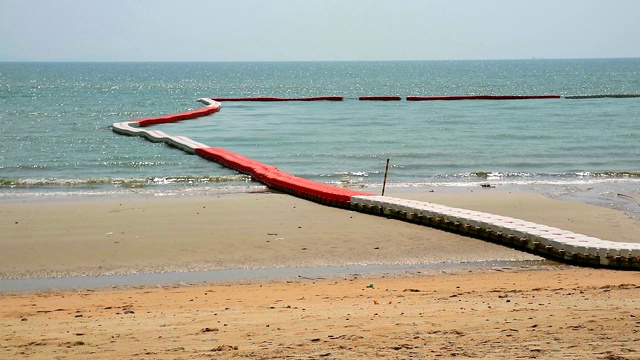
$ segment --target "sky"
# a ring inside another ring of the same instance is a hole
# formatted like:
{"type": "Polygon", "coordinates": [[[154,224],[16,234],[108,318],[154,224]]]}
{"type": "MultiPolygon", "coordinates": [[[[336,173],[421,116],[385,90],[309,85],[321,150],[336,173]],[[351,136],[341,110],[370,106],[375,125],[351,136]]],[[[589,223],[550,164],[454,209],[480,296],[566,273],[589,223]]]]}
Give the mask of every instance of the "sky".
{"type": "Polygon", "coordinates": [[[447,60],[565,58],[603,58],[640,57],[640,1],[634,0],[184,0],[0,0],[0,61],[349,61],[372,60],[447,60]]]}

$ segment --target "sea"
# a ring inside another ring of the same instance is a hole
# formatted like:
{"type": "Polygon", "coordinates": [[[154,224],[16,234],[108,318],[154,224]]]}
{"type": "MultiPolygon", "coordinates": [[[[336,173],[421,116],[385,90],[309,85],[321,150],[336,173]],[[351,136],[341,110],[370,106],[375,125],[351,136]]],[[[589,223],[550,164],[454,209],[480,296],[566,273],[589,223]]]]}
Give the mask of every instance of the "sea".
{"type": "Polygon", "coordinates": [[[0,201],[130,196],[189,196],[266,191],[265,187],[247,176],[168,146],[114,133],[110,127],[113,123],[188,111],[202,106],[196,99],[207,97],[293,97],[344,96],[342,102],[223,102],[221,111],[200,119],[154,126],[167,134],[186,136],[213,147],[222,147],[308,179],[379,194],[384,184],[387,191],[457,191],[477,188],[533,191],[547,196],[621,209],[640,221],[640,97],[596,97],[570,98],[576,95],[640,94],[640,58],[626,59],[549,59],[458,61],[276,62],[112,63],[0,63],[0,201]],[[413,102],[404,100],[406,96],[479,95],[562,95],[560,99],[435,101],[413,102]],[[402,96],[402,101],[358,101],[359,96],[402,96]]]}

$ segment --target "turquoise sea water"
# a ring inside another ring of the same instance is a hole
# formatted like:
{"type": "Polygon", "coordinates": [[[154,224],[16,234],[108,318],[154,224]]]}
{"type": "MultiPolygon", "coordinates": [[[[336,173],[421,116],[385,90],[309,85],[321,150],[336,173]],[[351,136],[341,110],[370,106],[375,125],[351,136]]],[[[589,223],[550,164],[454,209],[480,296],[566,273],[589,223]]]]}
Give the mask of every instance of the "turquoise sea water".
{"type": "Polygon", "coordinates": [[[359,95],[462,95],[466,94],[537,95],[640,94],[640,59],[597,59],[587,60],[441,61],[391,62],[165,63],[0,63],[0,199],[131,194],[170,194],[261,189],[260,185],[232,171],[167,146],[115,134],[108,127],[115,122],[180,112],[202,106],[195,101],[200,97],[255,96],[303,97],[336,95],[345,96],[344,102],[282,103],[223,103],[222,111],[202,119],[155,127],[171,135],[184,135],[205,144],[234,151],[310,179],[379,192],[387,158],[391,164],[387,187],[423,190],[475,186],[487,183],[497,187],[529,186],[550,194],[579,197],[578,193],[589,193],[589,201],[633,211],[633,197],[640,196],[640,98],[555,99],[500,101],[366,102],[356,100],[359,95]]]}

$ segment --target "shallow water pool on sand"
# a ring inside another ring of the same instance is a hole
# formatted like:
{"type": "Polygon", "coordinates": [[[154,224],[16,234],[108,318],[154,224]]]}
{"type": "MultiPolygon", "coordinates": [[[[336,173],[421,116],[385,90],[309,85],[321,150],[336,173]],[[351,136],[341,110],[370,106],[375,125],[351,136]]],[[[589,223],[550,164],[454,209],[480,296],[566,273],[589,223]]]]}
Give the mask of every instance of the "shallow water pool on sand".
{"type": "Polygon", "coordinates": [[[41,278],[10,280],[0,280],[0,292],[19,292],[82,289],[94,289],[118,287],[153,286],[190,286],[196,283],[245,282],[317,280],[336,278],[407,277],[426,275],[443,274],[460,271],[497,270],[505,271],[515,269],[535,269],[549,267],[560,268],[569,266],[545,260],[538,261],[485,261],[450,263],[403,264],[399,265],[375,264],[305,268],[284,267],[255,269],[231,269],[207,271],[149,273],[102,276],[93,277],[89,276],[80,276],[56,278],[41,278]]]}

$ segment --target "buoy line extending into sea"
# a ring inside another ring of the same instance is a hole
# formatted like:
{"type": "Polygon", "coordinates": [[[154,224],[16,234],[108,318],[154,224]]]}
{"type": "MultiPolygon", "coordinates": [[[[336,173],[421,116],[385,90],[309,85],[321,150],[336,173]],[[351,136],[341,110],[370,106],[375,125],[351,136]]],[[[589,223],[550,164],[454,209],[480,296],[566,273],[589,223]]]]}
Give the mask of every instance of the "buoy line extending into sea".
{"type": "MultiPolygon", "coordinates": [[[[202,98],[197,100],[206,106],[196,110],[158,117],[138,119],[112,124],[112,130],[118,134],[143,137],[152,142],[162,142],[191,154],[195,154],[247,175],[273,189],[301,198],[322,204],[405,221],[436,228],[496,243],[533,253],[549,259],[582,266],[635,270],[640,270],[640,244],[605,240],[519,219],[425,202],[372,194],[313,181],[282,172],[274,166],[268,165],[221,148],[212,147],[183,136],[172,136],[158,130],[146,130],[149,126],[199,118],[220,111],[223,101],[342,101],[343,97],[329,96],[328,97],[296,98],[255,97],[251,98],[202,98]]],[[[508,100],[531,99],[558,99],[558,95],[505,96],[466,95],[462,96],[443,96],[407,97],[407,101],[444,100],[508,100]]],[[[564,96],[571,99],[605,97],[640,97],[640,93],[622,95],[588,95],[564,96]]],[[[379,101],[399,101],[401,97],[391,96],[363,96],[358,100],[379,101]]]]}

